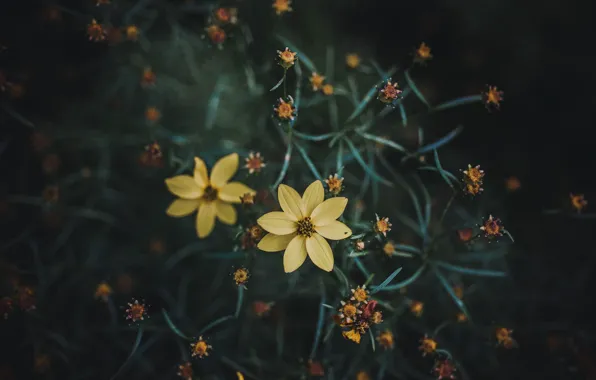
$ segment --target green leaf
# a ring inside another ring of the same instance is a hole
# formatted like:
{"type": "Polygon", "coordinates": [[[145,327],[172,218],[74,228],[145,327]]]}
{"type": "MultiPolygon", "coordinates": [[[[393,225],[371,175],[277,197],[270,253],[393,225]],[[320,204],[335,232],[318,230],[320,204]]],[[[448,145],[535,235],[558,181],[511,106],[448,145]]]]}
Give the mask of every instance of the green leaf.
{"type": "Polygon", "coordinates": [[[235,313],[234,315],[237,319],[239,317],[241,310],[243,302],[244,294],[244,290],[245,290],[244,286],[238,286],[238,295],[235,313]]]}
{"type": "Polygon", "coordinates": [[[465,305],[461,299],[456,295],[452,287],[444,276],[435,265],[431,265],[433,271],[445,289],[451,297],[457,306],[466,316],[469,321],[471,321],[471,317],[465,305]]]}
{"type": "Polygon", "coordinates": [[[281,86],[285,80],[286,78],[286,72],[284,72],[284,74],[282,78],[277,82],[277,84],[270,89],[270,92],[275,90],[281,86]]]}
{"type": "Polygon", "coordinates": [[[210,323],[202,329],[200,331],[198,335],[202,335],[204,334],[211,329],[218,325],[231,319],[235,319],[235,315],[228,315],[215,320],[210,323]]]}
{"type": "Polygon", "coordinates": [[[402,268],[401,267],[397,269],[386,278],[382,283],[377,286],[373,287],[371,294],[374,294],[382,290],[391,283],[396,276],[401,272],[402,268]]]}
{"type": "Polygon", "coordinates": [[[386,185],[386,186],[393,187],[392,183],[378,174],[365,162],[363,158],[360,154],[357,149],[350,140],[344,137],[343,140],[348,146],[355,158],[364,170],[366,172],[374,179],[386,185]]]}
{"type": "Polygon", "coordinates": [[[214,126],[220,101],[221,95],[225,86],[225,81],[224,77],[220,77],[216,84],[215,88],[210,97],[208,102],[208,106],[206,114],[205,126],[204,126],[206,130],[210,130],[214,126]]]}
{"type": "Polygon", "coordinates": [[[303,147],[297,142],[295,140],[294,144],[298,150],[300,154],[306,163],[315,178],[322,181],[323,179],[321,175],[316,168],[314,164],[303,147]]]}
{"type": "Polygon", "coordinates": [[[462,97],[446,102],[434,107],[431,111],[434,112],[440,111],[459,106],[473,103],[482,102],[482,95],[474,95],[462,97]]]}
{"type": "Polygon", "coordinates": [[[389,291],[398,290],[407,286],[408,286],[417,280],[422,274],[426,268],[426,263],[422,265],[421,265],[414,274],[407,279],[401,282],[397,283],[393,285],[389,285],[385,286],[382,290],[385,291],[389,291]]]}
{"type": "Polygon", "coordinates": [[[430,105],[418,88],[410,76],[409,71],[410,70],[406,70],[405,73],[405,78],[407,83],[419,100],[423,102],[426,106],[430,108],[430,105]]]}
{"type": "Polygon", "coordinates": [[[491,277],[506,277],[507,275],[505,272],[490,270],[472,268],[468,268],[455,265],[440,261],[434,262],[439,266],[453,272],[478,276],[491,277]]]}
{"type": "Polygon", "coordinates": [[[142,325],[138,330],[137,336],[132,348],[131,352],[127,358],[121,366],[117,371],[111,378],[111,380],[112,380],[116,379],[121,372],[131,360],[138,349],[142,340],[143,334],[143,330],[142,325]]]}
{"type": "Polygon", "coordinates": [[[407,151],[404,147],[399,144],[385,138],[374,135],[364,132],[360,132],[358,131],[357,133],[364,138],[392,148],[401,152],[406,153],[407,153],[407,151]]]}
{"type": "Polygon", "coordinates": [[[319,308],[319,314],[317,323],[316,327],[315,336],[313,344],[310,355],[310,360],[314,359],[316,352],[321,336],[325,319],[325,309],[324,304],[326,303],[326,299],[324,283],[321,278],[319,287],[321,294],[321,300],[319,308]]]}
{"type": "Polygon", "coordinates": [[[430,151],[435,150],[449,142],[463,131],[463,126],[459,126],[445,136],[435,142],[420,148],[415,152],[403,158],[402,162],[410,158],[421,155],[430,151]]]}
{"type": "Polygon", "coordinates": [[[192,339],[181,332],[181,331],[172,321],[165,309],[162,309],[162,313],[166,322],[166,323],[171,330],[177,335],[182,338],[190,341],[192,339]]]}

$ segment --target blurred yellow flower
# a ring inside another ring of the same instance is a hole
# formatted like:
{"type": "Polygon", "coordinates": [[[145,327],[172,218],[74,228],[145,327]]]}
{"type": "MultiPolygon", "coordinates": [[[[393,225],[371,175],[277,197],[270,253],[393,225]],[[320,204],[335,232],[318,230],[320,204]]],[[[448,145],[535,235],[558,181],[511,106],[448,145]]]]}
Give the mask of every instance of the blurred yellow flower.
{"type": "Polygon", "coordinates": [[[216,162],[211,172],[211,177],[208,176],[207,168],[203,160],[195,156],[194,175],[179,175],[165,180],[166,185],[171,193],[179,197],[166,210],[167,215],[174,217],[182,217],[187,216],[198,210],[196,222],[197,234],[199,238],[206,238],[214,228],[216,216],[223,224],[234,225],[237,220],[237,214],[232,204],[241,204],[241,198],[245,193],[256,194],[254,190],[239,182],[229,182],[237,171],[239,163],[239,157],[237,153],[233,153],[222,158],[216,162]]]}
{"type": "Polygon", "coordinates": [[[278,199],[283,212],[278,211],[267,213],[256,221],[269,234],[265,235],[259,243],[258,248],[267,252],[274,252],[285,250],[283,262],[285,272],[289,273],[298,269],[304,262],[308,255],[316,266],[328,272],[332,270],[334,265],[333,253],[329,244],[325,239],[340,240],[350,237],[352,232],[344,223],[337,221],[344,211],[348,201],[346,197],[335,197],[324,201],[324,189],[321,181],[317,180],[307,187],[302,197],[292,188],[283,184],[278,187],[278,199]]]}

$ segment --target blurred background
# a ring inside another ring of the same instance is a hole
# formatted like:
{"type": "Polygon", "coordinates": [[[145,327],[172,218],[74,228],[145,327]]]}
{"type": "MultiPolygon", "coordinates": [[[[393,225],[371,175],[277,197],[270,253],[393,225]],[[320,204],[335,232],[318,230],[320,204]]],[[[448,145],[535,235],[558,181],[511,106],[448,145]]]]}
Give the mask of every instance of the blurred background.
{"type": "MultiPolygon", "coordinates": [[[[502,110],[488,114],[482,106],[455,110],[445,116],[445,131],[452,128],[451,118],[462,121],[466,131],[452,142],[449,149],[471,164],[480,164],[492,179],[490,193],[502,201],[507,214],[506,225],[517,240],[508,259],[513,275],[513,289],[503,289],[502,302],[507,302],[512,310],[511,320],[520,348],[504,357],[495,379],[525,379],[532,375],[547,379],[596,379],[596,340],[593,315],[587,312],[596,306],[593,293],[595,270],[594,233],[596,219],[543,214],[543,210],[567,207],[570,193],[583,193],[588,201],[587,214],[593,213],[595,163],[593,150],[596,100],[596,55],[593,48],[594,3],[534,0],[490,2],[441,0],[410,2],[378,0],[296,0],[294,6],[297,17],[284,19],[287,27],[305,31],[304,41],[325,41],[372,55],[386,68],[395,62],[404,62],[423,40],[431,47],[434,58],[426,67],[412,69],[413,77],[421,77],[419,85],[431,103],[436,104],[464,94],[479,94],[488,83],[504,90],[502,110]],[[506,180],[512,176],[518,178],[521,186],[515,193],[507,191],[506,180]]],[[[5,80],[22,85],[2,92],[2,101],[36,124],[57,122],[73,102],[90,97],[100,78],[102,58],[108,53],[110,46],[89,43],[82,23],[65,12],[55,12],[52,3],[27,1],[0,3],[0,87],[5,80]]],[[[43,185],[41,168],[32,151],[31,130],[5,107],[0,112],[0,195],[19,193],[39,193],[43,185]]],[[[245,3],[255,3],[255,11],[245,17],[258,22],[253,31],[255,38],[267,38],[271,27],[281,21],[259,15],[258,9],[268,9],[267,1],[241,0],[245,3]]],[[[0,204],[0,221],[4,236],[16,236],[28,227],[32,215],[7,215],[0,204]]],[[[68,9],[80,9],[81,5],[74,0],[59,3],[68,9]]],[[[3,346],[0,361],[11,360],[10,347],[3,346]]],[[[265,60],[265,52],[255,51],[255,61],[265,60]]]]}

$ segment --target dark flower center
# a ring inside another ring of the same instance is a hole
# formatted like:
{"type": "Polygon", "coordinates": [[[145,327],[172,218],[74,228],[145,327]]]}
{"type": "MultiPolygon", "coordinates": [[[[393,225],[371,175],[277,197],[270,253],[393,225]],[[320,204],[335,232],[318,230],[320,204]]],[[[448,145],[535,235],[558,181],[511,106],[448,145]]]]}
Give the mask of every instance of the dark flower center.
{"type": "Polygon", "coordinates": [[[218,197],[218,190],[210,186],[207,186],[204,191],[203,197],[202,198],[207,201],[210,202],[215,201],[218,197]]]}

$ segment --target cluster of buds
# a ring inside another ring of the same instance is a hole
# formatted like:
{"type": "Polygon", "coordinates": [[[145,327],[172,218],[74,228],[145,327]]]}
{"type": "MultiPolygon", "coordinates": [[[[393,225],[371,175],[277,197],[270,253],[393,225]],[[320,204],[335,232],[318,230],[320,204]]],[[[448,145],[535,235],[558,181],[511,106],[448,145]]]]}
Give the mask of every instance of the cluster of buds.
{"type": "Polygon", "coordinates": [[[357,343],[360,343],[361,336],[367,332],[371,325],[383,323],[383,316],[381,311],[376,310],[377,302],[373,300],[368,301],[369,295],[365,285],[351,290],[352,294],[347,300],[342,300],[338,315],[333,316],[335,321],[343,329],[342,334],[345,338],[349,339],[357,343]]]}
{"type": "Polygon", "coordinates": [[[474,196],[482,192],[483,179],[485,174],[483,170],[480,169],[480,165],[473,167],[469,164],[467,170],[463,170],[462,172],[464,176],[462,180],[464,184],[464,188],[463,191],[467,194],[474,196]]]}
{"type": "Polygon", "coordinates": [[[238,20],[238,12],[237,8],[219,7],[214,10],[208,21],[208,25],[205,29],[207,35],[211,42],[220,48],[227,38],[228,35],[224,28],[237,24],[238,20]]]}

